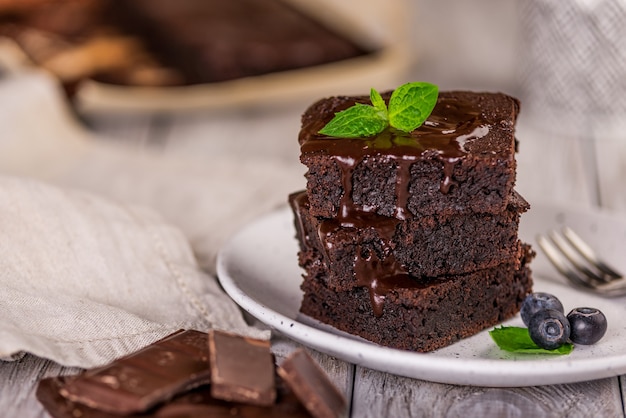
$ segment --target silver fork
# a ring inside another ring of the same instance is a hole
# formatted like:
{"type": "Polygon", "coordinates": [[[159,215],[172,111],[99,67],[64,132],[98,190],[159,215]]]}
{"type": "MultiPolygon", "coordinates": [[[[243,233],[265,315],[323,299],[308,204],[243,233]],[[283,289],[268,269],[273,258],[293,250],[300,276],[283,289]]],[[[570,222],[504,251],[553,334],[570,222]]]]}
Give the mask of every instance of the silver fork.
{"type": "Polygon", "coordinates": [[[569,227],[563,227],[561,232],[554,230],[545,235],[537,235],[538,244],[554,267],[575,286],[605,296],[621,296],[626,295],[626,279],[623,274],[612,267],[598,256],[594,250],[586,243],[569,227]]]}

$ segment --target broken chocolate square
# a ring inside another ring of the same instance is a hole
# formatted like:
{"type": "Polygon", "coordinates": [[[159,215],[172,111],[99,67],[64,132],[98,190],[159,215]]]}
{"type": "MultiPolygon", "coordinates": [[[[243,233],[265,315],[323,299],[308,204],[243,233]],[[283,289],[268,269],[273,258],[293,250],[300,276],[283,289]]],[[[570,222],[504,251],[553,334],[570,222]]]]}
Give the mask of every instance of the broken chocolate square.
{"type": "Polygon", "coordinates": [[[274,360],[270,350],[270,342],[266,340],[260,340],[219,331],[210,331],[209,336],[209,343],[211,374],[211,392],[214,397],[220,399],[259,405],[271,405],[276,399],[274,360]]]}
{"type": "Polygon", "coordinates": [[[118,414],[128,414],[146,411],[153,406],[170,398],[177,394],[210,382],[209,354],[207,342],[207,333],[189,330],[179,331],[135,353],[117,360],[105,366],[89,370],[73,379],[60,389],[60,393],[69,400],[103,411],[118,414]]]}
{"type": "Polygon", "coordinates": [[[317,363],[304,351],[304,350],[300,349],[293,352],[281,365],[278,369],[278,374],[306,408],[315,418],[336,418],[344,415],[347,408],[347,403],[345,398],[337,389],[317,363]]]}

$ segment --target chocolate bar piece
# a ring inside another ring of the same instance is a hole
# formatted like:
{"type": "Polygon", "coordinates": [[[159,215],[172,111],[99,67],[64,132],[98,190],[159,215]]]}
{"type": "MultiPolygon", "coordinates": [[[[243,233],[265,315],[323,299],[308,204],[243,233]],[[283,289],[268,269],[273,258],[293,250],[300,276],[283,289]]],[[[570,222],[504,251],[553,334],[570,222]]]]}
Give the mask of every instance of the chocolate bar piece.
{"type": "Polygon", "coordinates": [[[103,411],[118,414],[129,414],[146,411],[156,404],[171,398],[177,394],[210,382],[209,354],[206,333],[190,330],[184,331],[180,330],[135,353],[117,360],[106,366],[86,371],[60,389],[60,394],[69,400],[103,411]]]}
{"type": "MultiPolygon", "coordinates": [[[[191,418],[220,417],[237,418],[301,418],[310,417],[309,413],[300,403],[297,398],[282,385],[278,386],[279,394],[277,403],[270,407],[238,404],[215,399],[210,394],[210,387],[205,385],[178,396],[164,404],[158,405],[145,413],[134,414],[126,417],[134,417],[177,418],[184,417],[191,418]]],[[[101,411],[69,400],[60,395],[60,391],[67,385],[71,383],[76,377],[62,377],[43,378],[37,387],[36,396],[49,414],[54,418],[119,418],[119,415],[101,411]]]]}
{"type": "Polygon", "coordinates": [[[77,417],[86,418],[109,418],[115,416],[106,412],[99,411],[74,402],[64,397],[59,393],[62,388],[74,380],[78,376],[61,376],[59,377],[53,377],[42,379],[39,383],[36,390],[36,397],[50,415],[54,418],[73,418],[77,417]],[[87,411],[92,411],[88,415],[87,411]]]}
{"type": "Polygon", "coordinates": [[[310,413],[316,418],[336,418],[344,415],[347,408],[347,403],[345,397],[340,393],[320,367],[315,362],[304,350],[300,349],[293,352],[281,365],[278,369],[278,374],[284,381],[310,413]]]}
{"type": "Polygon", "coordinates": [[[211,393],[215,398],[258,405],[271,405],[276,399],[274,360],[270,350],[270,342],[219,331],[210,331],[209,336],[209,343],[211,374],[211,393]]]}

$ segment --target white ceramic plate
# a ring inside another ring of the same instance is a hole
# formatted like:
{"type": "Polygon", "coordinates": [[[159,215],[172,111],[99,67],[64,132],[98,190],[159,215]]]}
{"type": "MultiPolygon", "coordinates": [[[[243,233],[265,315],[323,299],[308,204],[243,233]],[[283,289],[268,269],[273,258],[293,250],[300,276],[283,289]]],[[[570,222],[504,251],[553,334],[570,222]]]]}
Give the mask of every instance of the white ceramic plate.
{"type": "MultiPolygon", "coordinates": [[[[231,239],[219,254],[217,267],[219,279],[227,293],[245,310],[274,329],[312,348],[365,367],[405,376],[443,383],[502,387],[540,385],[592,380],[626,373],[626,298],[608,299],[584,293],[567,286],[540,252],[532,264],[535,283],[534,290],[554,293],[561,299],[567,311],[577,306],[590,306],[599,308],[606,314],[609,324],[607,335],[594,346],[577,346],[572,354],[565,356],[520,355],[503,352],[495,345],[486,331],[434,352],[425,354],[386,348],[346,334],[311,319],[300,316],[298,312],[302,296],[299,287],[302,273],[297,264],[297,244],[290,209],[284,208],[251,224],[231,239]]],[[[522,217],[519,236],[536,247],[534,235],[562,225],[569,225],[623,271],[626,271],[626,219],[596,211],[533,205],[533,209],[522,217]]],[[[505,324],[524,326],[518,316],[505,324]]]]}

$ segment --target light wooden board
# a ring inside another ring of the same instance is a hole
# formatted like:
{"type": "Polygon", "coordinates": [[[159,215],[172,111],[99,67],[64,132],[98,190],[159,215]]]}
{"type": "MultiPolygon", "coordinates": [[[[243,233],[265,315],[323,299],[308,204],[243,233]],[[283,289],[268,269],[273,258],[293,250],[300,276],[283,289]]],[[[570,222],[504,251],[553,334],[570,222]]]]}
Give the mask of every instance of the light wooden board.
{"type": "MultiPolygon", "coordinates": [[[[486,388],[440,384],[402,377],[354,366],[318,352],[308,350],[333,381],[347,396],[352,402],[352,417],[446,417],[451,418],[492,417],[581,417],[624,417],[624,410],[622,404],[623,390],[618,377],[574,384],[519,388],[486,388]],[[351,383],[354,377],[354,389],[351,383]]],[[[18,361],[12,362],[0,362],[0,409],[2,417],[42,418],[47,416],[33,394],[40,379],[49,376],[79,373],[80,369],[63,367],[53,362],[29,355],[18,361]]],[[[278,361],[300,346],[283,337],[274,337],[273,349],[278,361]]]]}
{"type": "Polygon", "coordinates": [[[485,417],[582,417],[623,417],[622,400],[618,378],[613,378],[574,384],[516,388],[491,388],[449,385],[422,381],[388,374],[360,367],[356,367],[353,399],[353,416],[362,418],[373,417],[433,417],[462,418],[485,417]]]}

